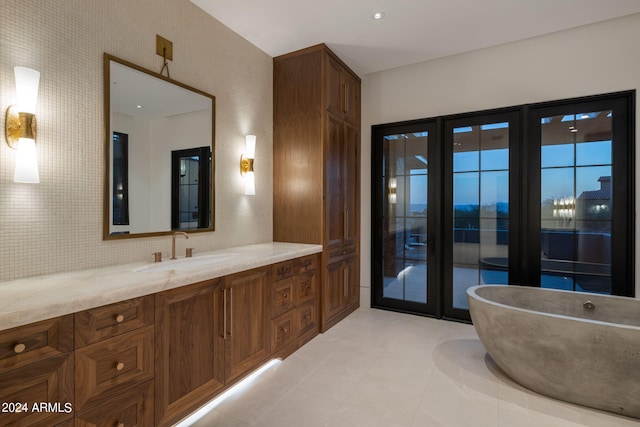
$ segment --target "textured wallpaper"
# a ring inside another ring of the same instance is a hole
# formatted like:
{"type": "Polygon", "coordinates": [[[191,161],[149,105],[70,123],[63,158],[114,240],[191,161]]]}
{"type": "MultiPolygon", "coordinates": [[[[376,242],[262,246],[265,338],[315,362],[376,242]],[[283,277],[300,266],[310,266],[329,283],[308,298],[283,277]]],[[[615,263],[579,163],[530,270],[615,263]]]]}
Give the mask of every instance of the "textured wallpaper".
{"type": "Polygon", "coordinates": [[[3,0],[0,23],[0,122],[3,130],[6,108],[15,102],[14,66],[28,66],[41,72],[37,113],[38,130],[37,143],[41,184],[17,184],[12,181],[16,152],[8,147],[3,136],[0,145],[0,281],[36,275],[84,269],[151,259],[151,252],[162,251],[166,257],[170,247],[170,236],[112,241],[102,241],[104,164],[104,141],[103,52],[108,53],[157,72],[162,68],[162,58],[155,54],[156,33],[174,42],[173,60],[169,65],[172,78],[216,96],[215,158],[216,232],[192,234],[189,244],[196,252],[232,246],[270,241],[272,237],[272,59],[187,0],[75,0],[53,1],[31,0],[3,0]],[[257,134],[255,170],[257,196],[245,196],[238,162],[244,147],[244,134],[257,134]]]}

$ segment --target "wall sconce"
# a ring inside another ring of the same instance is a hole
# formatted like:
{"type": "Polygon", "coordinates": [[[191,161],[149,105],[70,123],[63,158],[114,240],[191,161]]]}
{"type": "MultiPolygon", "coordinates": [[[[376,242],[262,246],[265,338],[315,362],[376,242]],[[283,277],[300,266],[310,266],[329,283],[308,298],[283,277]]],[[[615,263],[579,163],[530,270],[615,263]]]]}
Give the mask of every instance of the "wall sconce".
{"type": "Polygon", "coordinates": [[[390,204],[396,204],[397,198],[396,199],[397,179],[395,178],[391,178],[389,179],[388,190],[388,200],[390,204]]]}
{"type": "Polygon", "coordinates": [[[35,113],[40,74],[38,71],[24,67],[15,67],[14,71],[16,83],[17,104],[9,107],[6,113],[5,130],[6,140],[9,147],[17,150],[16,163],[14,174],[14,182],[29,183],[39,183],[39,174],[35,144],[36,132],[36,122],[35,113]]]}
{"type": "Polygon", "coordinates": [[[241,173],[245,180],[245,195],[255,195],[254,164],[256,137],[255,135],[246,135],[246,151],[241,157],[240,165],[241,173]]]}

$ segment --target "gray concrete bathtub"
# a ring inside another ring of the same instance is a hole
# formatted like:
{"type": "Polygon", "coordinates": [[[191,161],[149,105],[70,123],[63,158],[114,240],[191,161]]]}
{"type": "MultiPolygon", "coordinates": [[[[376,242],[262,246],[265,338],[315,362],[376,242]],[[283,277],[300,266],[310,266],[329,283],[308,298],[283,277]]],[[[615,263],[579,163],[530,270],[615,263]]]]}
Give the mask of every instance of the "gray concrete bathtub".
{"type": "Polygon", "coordinates": [[[516,382],[538,393],[562,400],[640,419],[640,300],[629,298],[515,286],[486,285],[469,288],[467,292],[470,313],[475,328],[486,350],[499,367],[516,382]]]}

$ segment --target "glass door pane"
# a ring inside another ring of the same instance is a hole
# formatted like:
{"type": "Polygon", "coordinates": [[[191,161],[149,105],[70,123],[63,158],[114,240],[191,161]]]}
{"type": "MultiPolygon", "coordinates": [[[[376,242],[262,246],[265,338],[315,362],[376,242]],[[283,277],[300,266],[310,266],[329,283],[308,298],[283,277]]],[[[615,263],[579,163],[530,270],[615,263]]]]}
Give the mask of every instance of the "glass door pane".
{"type": "Polygon", "coordinates": [[[466,288],[482,284],[508,284],[509,232],[509,121],[494,122],[489,121],[482,124],[458,126],[452,128],[453,154],[453,202],[452,206],[453,222],[453,264],[451,298],[452,309],[468,310],[466,288]]]}
{"type": "Polygon", "coordinates": [[[384,191],[383,200],[385,205],[383,217],[383,298],[427,304],[427,231],[428,181],[428,148],[429,132],[404,133],[384,136],[384,191]]]}
{"type": "Polygon", "coordinates": [[[612,110],[580,112],[541,118],[541,197],[540,201],[541,229],[541,269],[540,282],[542,287],[578,291],[596,292],[610,294],[612,290],[611,272],[612,202],[612,158],[612,110]]]}

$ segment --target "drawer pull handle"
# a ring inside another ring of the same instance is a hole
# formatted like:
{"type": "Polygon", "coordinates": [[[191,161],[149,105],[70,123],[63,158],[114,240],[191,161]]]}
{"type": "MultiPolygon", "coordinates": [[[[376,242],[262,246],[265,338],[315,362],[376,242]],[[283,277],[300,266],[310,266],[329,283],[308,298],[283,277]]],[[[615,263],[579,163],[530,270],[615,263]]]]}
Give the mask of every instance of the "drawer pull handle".
{"type": "Polygon", "coordinates": [[[118,362],[116,365],[116,370],[120,371],[124,369],[125,364],[122,362],[118,362]]]}
{"type": "Polygon", "coordinates": [[[311,266],[311,260],[305,260],[305,265],[307,268],[310,264],[311,266]]]}
{"type": "Polygon", "coordinates": [[[286,299],[288,298],[288,293],[283,293],[283,298],[286,299]]]}
{"type": "Polygon", "coordinates": [[[120,314],[118,314],[115,319],[117,323],[122,323],[124,320],[124,315],[120,314]]]}
{"type": "Polygon", "coordinates": [[[26,345],[22,343],[19,343],[14,346],[14,352],[17,354],[19,354],[25,351],[26,347],[26,345]]]}

